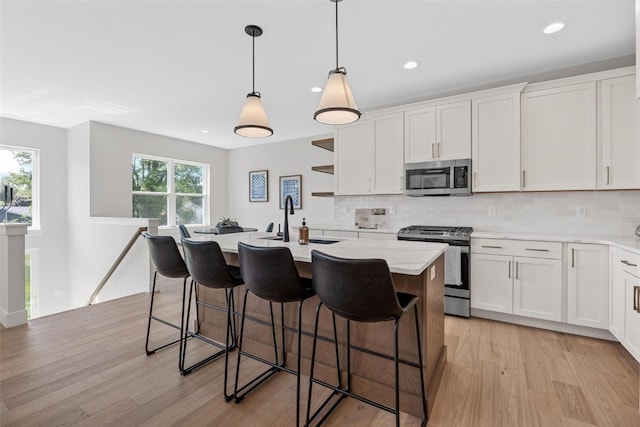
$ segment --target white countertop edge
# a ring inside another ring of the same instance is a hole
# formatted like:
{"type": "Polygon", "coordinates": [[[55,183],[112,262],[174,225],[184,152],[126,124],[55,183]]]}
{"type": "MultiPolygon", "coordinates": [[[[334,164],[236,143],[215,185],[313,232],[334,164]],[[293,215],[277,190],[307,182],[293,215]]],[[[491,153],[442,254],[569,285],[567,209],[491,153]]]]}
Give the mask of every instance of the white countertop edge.
{"type": "Polygon", "coordinates": [[[386,234],[396,234],[400,229],[388,228],[359,228],[355,226],[348,226],[333,224],[315,224],[313,225],[308,225],[309,229],[316,230],[339,231],[362,232],[368,232],[386,234]]]}
{"type": "Polygon", "coordinates": [[[299,245],[296,241],[286,242],[265,239],[265,237],[273,237],[274,233],[258,232],[246,232],[221,235],[202,235],[192,236],[191,240],[214,240],[218,242],[224,252],[237,253],[237,243],[242,242],[256,246],[269,247],[287,246],[291,251],[294,260],[301,262],[311,262],[311,250],[317,250],[332,255],[345,258],[380,258],[386,260],[392,273],[411,275],[420,275],[444,252],[448,245],[437,243],[388,240],[354,239],[338,239],[328,238],[328,240],[341,240],[332,244],[319,244],[299,245]]]}
{"type": "Polygon", "coordinates": [[[550,234],[504,232],[475,231],[471,234],[471,238],[515,239],[520,240],[538,240],[554,242],[569,243],[574,243],[597,244],[607,245],[632,252],[640,255],[640,238],[628,237],[604,236],[563,235],[550,234]]]}

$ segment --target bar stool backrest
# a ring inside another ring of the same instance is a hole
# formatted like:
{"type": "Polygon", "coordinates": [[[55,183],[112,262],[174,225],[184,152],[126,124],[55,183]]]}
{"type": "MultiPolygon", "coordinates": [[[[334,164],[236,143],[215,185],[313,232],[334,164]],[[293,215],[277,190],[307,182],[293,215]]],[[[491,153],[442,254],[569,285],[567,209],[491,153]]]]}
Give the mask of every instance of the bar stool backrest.
{"type": "Polygon", "coordinates": [[[178,224],[179,232],[181,239],[184,238],[189,238],[191,237],[190,233],[184,224],[178,224]]]}
{"type": "Polygon", "coordinates": [[[183,250],[185,255],[185,259],[188,270],[191,276],[198,284],[212,288],[228,288],[242,283],[242,281],[233,277],[227,265],[220,247],[218,243],[214,241],[195,241],[182,239],[183,250]]]}
{"type": "Polygon", "coordinates": [[[296,301],[312,295],[311,290],[305,288],[299,276],[292,254],[287,247],[258,247],[239,242],[238,249],[241,275],[251,292],[263,299],[274,302],[287,302],[296,301]]]}
{"type": "Polygon", "coordinates": [[[163,276],[170,278],[183,278],[189,275],[189,272],[174,240],[172,236],[155,236],[145,232],[143,234],[148,245],[151,261],[157,272],[163,276]]]}
{"type": "Polygon", "coordinates": [[[336,257],[314,250],[312,250],[312,272],[313,288],[320,299],[330,310],[346,319],[363,322],[375,322],[396,319],[403,315],[403,310],[398,300],[393,280],[387,262],[382,259],[350,259],[336,257]]]}

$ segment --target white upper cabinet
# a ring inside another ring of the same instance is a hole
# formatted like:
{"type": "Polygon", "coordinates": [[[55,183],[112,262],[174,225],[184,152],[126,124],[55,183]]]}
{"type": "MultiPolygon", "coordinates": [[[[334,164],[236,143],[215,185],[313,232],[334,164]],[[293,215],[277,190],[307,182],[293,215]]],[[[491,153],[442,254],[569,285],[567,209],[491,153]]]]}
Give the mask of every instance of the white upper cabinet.
{"type": "Polygon", "coordinates": [[[472,101],[472,183],[474,192],[520,191],[520,91],[524,85],[520,85],[518,91],[498,95],[475,98],[472,101]]]}
{"type": "Polygon", "coordinates": [[[356,123],[337,127],[335,132],[334,149],[335,178],[336,182],[335,195],[369,194],[371,187],[371,181],[373,177],[373,133],[374,129],[372,120],[361,119],[356,123]]]}
{"type": "Polygon", "coordinates": [[[403,137],[404,125],[402,112],[361,119],[356,123],[337,127],[335,134],[335,171],[336,183],[335,194],[340,195],[393,194],[401,194],[403,190],[403,137]]]}
{"type": "Polygon", "coordinates": [[[450,160],[471,158],[471,100],[436,105],[405,111],[405,162],[409,163],[439,160],[450,160]]]}
{"type": "Polygon", "coordinates": [[[374,194],[399,194],[403,193],[404,156],[403,151],[404,118],[402,113],[395,113],[374,118],[374,141],[375,149],[373,189],[374,194]]]}
{"type": "Polygon", "coordinates": [[[596,81],[538,90],[534,88],[522,94],[522,118],[521,147],[522,189],[527,191],[596,189],[596,81]]]}
{"type": "Polygon", "coordinates": [[[617,189],[640,188],[640,142],[638,131],[640,122],[638,102],[635,97],[635,75],[631,75],[615,78],[602,80],[600,88],[601,137],[601,158],[599,170],[598,188],[607,189],[617,189]]]}
{"type": "Polygon", "coordinates": [[[436,127],[436,112],[435,106],[413,110],[405,112],[405,163],[435,161],[436,127]]]}

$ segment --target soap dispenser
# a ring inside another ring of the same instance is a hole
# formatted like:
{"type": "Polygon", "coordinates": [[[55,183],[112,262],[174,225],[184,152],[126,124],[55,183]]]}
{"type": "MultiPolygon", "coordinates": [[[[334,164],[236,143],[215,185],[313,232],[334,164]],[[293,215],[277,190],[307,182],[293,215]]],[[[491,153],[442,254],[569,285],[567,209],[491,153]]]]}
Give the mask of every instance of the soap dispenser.
{"type": "Polygon", "coordinates": [[[309,229],[306,224],[305,219],[304,217],[302,223],[302,224],[299,229],[299,236],[298,243],[301,245],[307,245],[309,242],[309,229]]]}

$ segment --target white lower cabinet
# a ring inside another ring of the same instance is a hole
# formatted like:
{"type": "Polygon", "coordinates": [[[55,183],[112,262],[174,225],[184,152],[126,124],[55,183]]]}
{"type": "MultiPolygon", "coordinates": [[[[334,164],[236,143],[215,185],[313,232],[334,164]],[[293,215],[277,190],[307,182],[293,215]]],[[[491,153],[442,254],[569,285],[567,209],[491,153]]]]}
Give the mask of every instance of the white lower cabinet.
{"type": "Polygon", "coordinates": [[[472,239],[471,254],[471,308],[507,313],[547,320],[560,321],[562,316],[562,295],[561,244],[550,242],[507,240],[497,239],[472,239]]]}
{"type": "Polygon", "coordinates": [[[511,276],[511,269],[512,257],[500,255],[479,253],[480,254],[472,253],[470,258],[471,270],[471,281],[472,285],[471,294],[471,307],[474,308],[507,313],[513,313],[513,282],[511,276]]]}
{"type": "Polygon", "coordinates": [[[609,250],[608,246],[593,244],[582,244],[568,243],[567,248],[567,323],[603,329],[609,329],[609,250]]]}
{"type": "Polygon", "coordinates": [[[561,321],[562,283],[561,260],[555,259],[514,257],[513,268],[514,285],[513,298],[513,314],[554,321],[561,321]]]}
{"type": "Polygon", "coordinates": [[[636,360],[640,361],[640,256],[614,247],[611,251],[611,279],[610,322],[609,331],[617,338],[636,360]]]}

